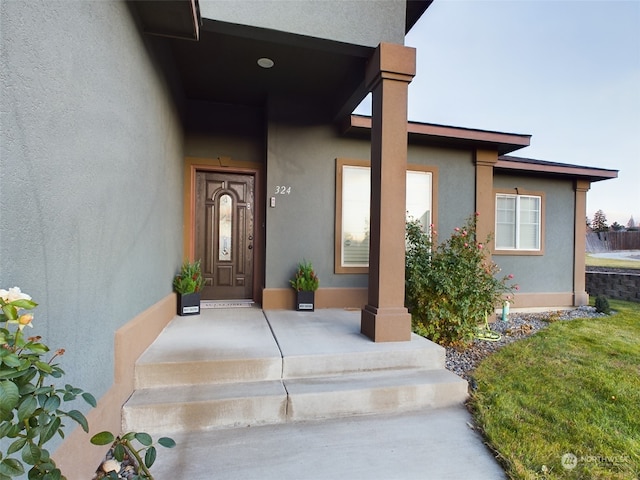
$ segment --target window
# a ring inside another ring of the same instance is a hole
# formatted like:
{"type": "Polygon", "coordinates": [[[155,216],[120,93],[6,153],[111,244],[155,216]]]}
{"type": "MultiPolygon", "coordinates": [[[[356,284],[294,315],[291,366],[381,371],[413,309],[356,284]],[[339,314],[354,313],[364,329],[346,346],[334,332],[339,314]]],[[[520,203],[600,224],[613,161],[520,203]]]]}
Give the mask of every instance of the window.
{"type": "MultiPolygon", "coordinates": [[[[336,256],[335,269],[336,273],[366,273],[368,268],[369,255],[370,187],[370,167],[368,161],[342,160],[338,159],[337,166],[336,204],[336,256]]],[[[434,169],[429,170],[416,166],[410,166],[407,172],[406,208],[408,215],[419,220],[426,227],[432,223],[432,197],[434,169]]]]}
{"type": "Polygon", "coordinates": [[[542,234],[541,230],[542,206],[542,196],[534,195],[519,195],[498,193],[496,197],[496,215],[495,246],[496,250],[541,251],[541,242],[542,234]]]}

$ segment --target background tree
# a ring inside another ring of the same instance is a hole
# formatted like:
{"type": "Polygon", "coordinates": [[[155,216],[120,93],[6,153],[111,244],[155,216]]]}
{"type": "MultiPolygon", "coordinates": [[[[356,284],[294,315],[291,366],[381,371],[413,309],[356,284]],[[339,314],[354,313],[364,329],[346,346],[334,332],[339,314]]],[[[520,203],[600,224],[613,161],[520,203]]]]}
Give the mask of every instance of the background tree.
{"type": "Polygon", "coordinates": [[[609,230],[607,222],[606,216],[602,210],[595,211],[594,217],[592,223],[592,230],[596,232],[605,232],[609,230]]]}
{"type": "Polygon", "coordinates": [[[634,229],[636,226],[633,216],[632,214],[627,224],[627,228],[630,229],[634,229]]]}
{"type": "Polygon", "coordinates": [[[611,225],[611,229],[614,231],[619,231],[623,229],[625,227],[617,222],[615,222],[611,225]]]}

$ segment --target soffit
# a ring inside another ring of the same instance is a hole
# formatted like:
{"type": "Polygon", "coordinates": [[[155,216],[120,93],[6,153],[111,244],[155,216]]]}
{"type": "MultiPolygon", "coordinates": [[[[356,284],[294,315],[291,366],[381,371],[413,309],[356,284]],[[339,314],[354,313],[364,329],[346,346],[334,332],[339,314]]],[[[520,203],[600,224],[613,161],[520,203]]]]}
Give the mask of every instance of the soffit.
{"type": "Polygon", "coordinates": [[[185,95],[189,99],[232,104],[263,105],[269,95],[305,98],[328,109],[334,117],[350,113],[365,96],[364,79],[365,66],[374,49],[297,35],[204,19],[198,43],[168,39],[185,95]],[[272,68],[266,69],[259,67],[256,60],[263,57],[271,58],[275,63],[272,68]]]}

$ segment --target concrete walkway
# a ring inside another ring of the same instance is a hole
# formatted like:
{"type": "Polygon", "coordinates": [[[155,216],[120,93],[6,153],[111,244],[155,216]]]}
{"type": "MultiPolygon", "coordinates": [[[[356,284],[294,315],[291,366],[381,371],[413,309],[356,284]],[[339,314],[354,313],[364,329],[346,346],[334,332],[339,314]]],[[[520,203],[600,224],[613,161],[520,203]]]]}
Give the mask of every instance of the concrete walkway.
{"type": "Polygon", "coordinates": [[[335,480],[493,480],[506,478],[504,473],[480,438],[467,424],[472,421],[465,408],[460,406],[394,415],[370,415],[310,422],[302,422],[172,435],[178,446],[170,450],[161,448],[152,472],[157,480],[174,479],[205,480],[335,480]]]}
{"type": "MultiPolygon", "coordinates": [[[[477,433],[469,427],[472,419],[462,404],[451,406],[312,420],[288,421],[272,424],[247,424],[233,428],[204,428],[165,433],[176,440],[178,446],[171,450],[160,447],[152,472],[157,480],[172,479],[282,479],[504,479],[505,475],[477,433]]],[[[409,342],[375,344],[359,333],[359,312],[340,310],[319,310],[314,313],[285,311],[262,311],[256,308],[202,310],[201,316],[175,318],[138,362],[145,396],[161,402],[162,391],[193,394],[193,388],[180,382],[193,374],[195,384],[215,380],[210,376],[224,374],[219,365],[232,365],[241,358],[259,358],[262,366],[248,370],[264,372],[265,379],[314,374],[316,368],[329,372],[336,366],[358,369],[363,361],[367,368],[383,368],[397,360],[408,366],[413,362],[432,361],[443,349],[417,336],[409,342]],[[163,371],[179,383],[167,389],[150,388],[163,371]],[[271,365],[275,355],[281,363],[276,373],[271,365]]],[[[177,416],[179,411],[170,408],[165,416],[177,416]]]]}

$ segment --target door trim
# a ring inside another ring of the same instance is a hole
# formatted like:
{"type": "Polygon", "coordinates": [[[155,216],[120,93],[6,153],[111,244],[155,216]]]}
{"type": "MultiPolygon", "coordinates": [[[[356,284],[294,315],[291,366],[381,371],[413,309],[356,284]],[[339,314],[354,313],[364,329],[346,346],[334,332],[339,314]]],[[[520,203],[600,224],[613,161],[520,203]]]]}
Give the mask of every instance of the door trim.
{"type": "Polygon", "coordinates": [[[193,157],[186,157],[184,173],[183,256],[194,261],[195,249],[195,216],[196,194],[196,171],[203,171],[221,173],[232,173],[253,175],[255,192],[254,199],[254,223],[255,237],[254,244],[253,301],[258,304],[262,304],[262,292],[264,283],[265,259],[265,221],[263,185],[264,171],[263,165],[259,163],[234,160],[227,157],[220,157],[213,159],[193,157]]]}

